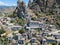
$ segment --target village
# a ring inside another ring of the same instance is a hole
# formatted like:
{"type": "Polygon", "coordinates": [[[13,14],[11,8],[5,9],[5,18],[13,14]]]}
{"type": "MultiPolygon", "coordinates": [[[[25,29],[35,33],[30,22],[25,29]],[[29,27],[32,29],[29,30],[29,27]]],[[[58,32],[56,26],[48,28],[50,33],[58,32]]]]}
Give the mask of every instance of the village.
{"type": "MultiPolygon", "coordinates": [[[[36,16],[34,16],[34,14],[32,14],[29,12],[29,8],[25,7],[26,10],[25,10],[25,14],[24,14],[24,10],[23,9],[24,7],[22,8],[22,4],[24,4],[23,2],[21,2],[19,0],[17,2],[18,7],[17,8],[19,8],[19,10],[18,10],[18,17],[17,18],[12,18],[8,16],[6,18],[5,16],[0,17],[0,30],[3,30],[6,31],[3,33],[1,32],[2,34],[0,34],[0,45],[60,45],[60,30],[56,28],[56,26],[52,24],[50,24],[48,21],[49,19],[46,16],[42,16],[39,18],[36,17],[36,16]],[[23,23],[24,20],[26,23],[23,23]],[[35,17],[35,18],[32,18],[32,17],[35,17]],[[21,20],[18,19],[20,18],[21,20]],[[21,22],[19,22],[20,20],[21,22]],[[19,4],[21,4],[19,5],[19,4]],[[35,18],[37,18],[35,19],[35,18]],[[20,8],[19,7],[20,7],[20,8]],[[22,20],[22,21],[21,20],[22,20]],[[19,23],[19,24],[18,24],[19,23]]],[[[53,15],[50,17],[51,19],[50,21],[51,23],[54,23],[53,20],[54,19],[53,15]]],[[[25,6],[25,5],[23,5],[23,6],[25,6]]],[[[15,11],[17,11],[17,9],[15,11]]],[[[30,10],[31,11],[31,10],[30,10]]]]}

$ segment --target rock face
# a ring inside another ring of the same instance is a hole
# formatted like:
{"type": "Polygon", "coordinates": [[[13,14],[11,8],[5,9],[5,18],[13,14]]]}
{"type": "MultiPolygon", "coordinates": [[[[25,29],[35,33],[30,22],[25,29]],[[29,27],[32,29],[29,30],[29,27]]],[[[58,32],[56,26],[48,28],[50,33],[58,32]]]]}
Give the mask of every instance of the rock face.
{"type": "Polygon", "coordinates": [[[47,5],[48,7],[52,7],[53,4],[54,6],[55,0],[47,0],[47,5]]]}
{"type": "Polygon", "coordinates": [[[17,3],[17,7],[16,8],[18,17],[20,18],[24,18],[25,10],[26,5],[25,4],[23,1],[18,0],[17,3]]]}
{"type": "Polygon", "coordinates": [[[29,0],[28,5],[28,7],[30,7],[32,3],[31,0],[29,0]]]}
{"type": "Polygon", "coordinates": [[[31,5],[30,9],[34,10],[32,11],[35,12],[40,12],[41,11],[39,5],[38,4],[35,4],[31,5]]]}
{"type": "Polygon", "coordinates": [[[29,3],[29,6],[28,7],[34,11],[39,12],[39,11],[42,12],[49,13],[53,11],[58,11],[54,9],[58,9],[55,7],[59,5],[60,5],[60,0],[33,0],[33,2],[29,3]],[[56,4],[57,4],[58,5],[56,5],[56,4]]]}
{"type": "Polygon", "coordinates": [[[56,2],[59,6],[60,4],[60,0],[56,0],[56,2]]]}
{"type": "MultiPolygon", "coordinates": [[[[37,3],[35,3],[36,0],[33,0],[33,2],[31,0],[29,0],[28,7],[33,10],[34,13],[39,12],[41,11],[39,5],[37,3]]],[[[38,1],[38,0],[37,1],[38,1]]]]}

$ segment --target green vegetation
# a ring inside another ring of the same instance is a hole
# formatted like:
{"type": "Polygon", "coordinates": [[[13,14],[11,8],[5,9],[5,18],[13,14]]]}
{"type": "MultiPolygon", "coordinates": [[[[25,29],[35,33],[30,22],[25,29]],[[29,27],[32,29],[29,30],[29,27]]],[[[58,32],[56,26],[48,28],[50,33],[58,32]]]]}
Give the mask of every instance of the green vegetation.
{"type": "Polygon", "coordinates": [[[56,23],[59,27],[60,25],[59,23],[56,23]]]}
{"type": "Polygon", "coordinates": [[[52,43],[52,45],[57,45],[57,43],[52,43]]]}
{"type": "Polygon", "coordinates": [[[28,45],[28,43],[25,43],[25,45],[28,45]]]}
{"type": "Polygon", "coordinates": [[[23,19],[19,19],[18,24],[24,26],[26,23],[27,22],[23,19]]]}
{"type": "Polygon", "coordinates": [[[39,32],[43,29],[41,28],[39,28],[38,31],[39,32]]]}
{"type": "Polygon", "coordinates": [[[21,28],[23,29],[19,30],[19,33],[23,34],[24,32],[25,34],[25,29],[21,28]]]}
{"type": "Polygon", "coordinates": [[[3,16],[1,12],[0,11],[0,16],[3,16]]]}
{"type": "Polygon", "coordinates": [[[60,23],[57,22],[56,24],[58,29],[59,31],[60,29],[60,23]]]}
{"type": "Polygon", "coordinates": [[[32,20],[36,20],[36,18],[34,17],[32,18],[30,19],[32,20]]]}
{"type": "Polygon", "coordinates": [[[0,29],[0,34],[2,34],[6,32],[2,29],[0,29]]]}
{"type": "Polygon", "coordinates": [[[10,23],[14,23],[14,20],[11,20],[10,23]]]}
{"type": "Polygon", "coordinates": [[[8,14],[8,17],[13,18],[17,17],[17,13],[15,11],[10,14],[8,14]]]}
{"type": "Polygon", "coordinates": [[[4,37],[0,37],[0,44],[4,45],[8,45],[9,42],[7,38],[5,37],[7,36],[2,36],[4,37]]]}
{"type": "Polygon", "coordinates": [[[24,26],[26,24],[26,20],[22,19],[17,17],[15,21],[16,23],[22,26],[24,26]]]}
{"type": "Polygon", "coordinates": [[[8,17],[13,18],[15,16],[13,14],[9,14],[8,17]]]}
{"type": "Polygon", "coordinates": [[[15,21],[11,20],[11,23],[15,22],[15,23],[20,25],[23,26],[26,24],[26,20],[24,19],[19,18],[18,19],[17,14],[9,14],[8,17],[12,18],[16,18],[16,20],[15,21]]]}
{"type": "Polygon", "coordinates": [[[9,39],[5,38],[4,43],[4,45],[7,45],[8,44],[8,40],[9,39]]]}
{"type": "Polygon", "coordinates": [[[47,44],[57,45],[57,43],[55,42],[48,42],[47,44]]]}
{"type": "Polygon", "coordinates": [[[46,20],[46,24],[49,24],[48,20],[47,22],[46,20]]]}

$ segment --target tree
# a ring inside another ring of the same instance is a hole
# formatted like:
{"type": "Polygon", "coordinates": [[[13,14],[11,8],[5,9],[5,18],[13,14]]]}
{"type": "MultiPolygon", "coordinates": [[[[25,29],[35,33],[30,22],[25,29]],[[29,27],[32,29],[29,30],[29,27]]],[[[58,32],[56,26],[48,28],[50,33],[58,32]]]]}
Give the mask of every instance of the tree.
{"type": "Polygon", "coordinates": [[[25,31],[24,29],[20,29],[22,30],[18,30],[20,31],[18,32],[22,34],[26,32],[25,31]]]}
{"type": "Polygon", "coordinates": [[[0,34],[6,33],[5,32],[5,31],[1,29],[0,30],[0,34]]]}
{"type": "Polygon", "coordinates": [[[57,45],[57,43],[52,43],[52,45],[57,45]]]}
{"type": "Polygon", "coordinates": [[[8,43],[9,43],[7,38],[5,38],[4,43],[4,45],[8,45],[8,43]]]}
{"type": "Polygon", "coordinates": [[[25,43],[25,45],[28,45],[28,43],[25,43]]]}
{"type": "Polygon", "coordinates": [[[39,28],[38,31],[39,32],[43,29],[41,28],[39,28]]]}
{"type": "Polygon", "coordinates": [[[31,20],[36,20],[36,18],[34,17],[32,17],[31,20]]]}
{"type": "Polygon", "coordinates": [[[6,36],[2,36],[1,38],[0,36],[0,43],[3,45],[8,45],[9,43],[8,38],[6,36]]]}
{"type": "Polygon", "coordinates": [[[57,28],[58,29],[60,30],[60,23],[56,22],[57,28]]]}
{"type": "Polygon", "coordinates": [[[14,23],[14,20],[11,20],[10,23],[14,23]]]}

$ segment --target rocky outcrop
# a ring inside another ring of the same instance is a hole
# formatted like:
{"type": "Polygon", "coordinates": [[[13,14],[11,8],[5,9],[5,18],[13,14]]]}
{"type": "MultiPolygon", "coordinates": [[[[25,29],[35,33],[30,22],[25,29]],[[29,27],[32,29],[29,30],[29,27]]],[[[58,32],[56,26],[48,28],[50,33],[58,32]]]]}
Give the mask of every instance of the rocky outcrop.
{"type": "Polygon", "coordinates": [[[41,11],[39,5],[35,3],[36,4],[31,5],[30,8],[31,9],[32,9],[34,13],[39,12],[41,11]]]}
{"type": "MultiPolygon", "coordinates": [[[[36,2],[36,0],[33,0],[33,2],[30,0],[29,1],[28,6],[34,13],[39,12],[41,12],[40,7],[36,2]]],[[[37,1],[38,1],[39,0],[37,0],[37,1]]]]}
{"type": "Polygon", "coordinates": [[[17,6],[15,11],[16,11],[18,17],[20,18],[24,18],[25,12],[26,5],[25,4],[23,1],[18,0],[17,2],[17,6]]]}
{"type": "Polygon", "coordinates": [[[59,6],[60,4],[60,0],[56,0],[56,2],[59,6]]]}
{"type": "Polygon", "coordinates": [[[56,14],[57,8],[56,6],[60,5],[60,0],[33,0],[33,2],[29,3],[29,6],[27,6],[35,12],[36,11],[37,12],[41,12],[48,13],[55,12],[56,14]],[[55,11],[55,9],[56,9],[56,10],[55,11]]]}

